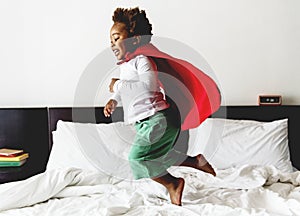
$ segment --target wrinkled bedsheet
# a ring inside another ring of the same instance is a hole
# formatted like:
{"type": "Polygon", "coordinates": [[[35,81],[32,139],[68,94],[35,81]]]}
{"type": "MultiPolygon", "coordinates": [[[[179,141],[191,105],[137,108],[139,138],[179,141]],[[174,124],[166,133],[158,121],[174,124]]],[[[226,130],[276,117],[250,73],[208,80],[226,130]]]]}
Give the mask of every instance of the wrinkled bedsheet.
{"type": "Polygon", "coordinates": [[[90,172],[72,168],[61,170],[50,170],[22,181],[13,182],[0,185],[0,216],[35,215],[63,216],[74,215],[84,216],[89,215],[147,215],[151,216],[158,215],[186,215],[190,216],[197,215],[210,215],[214,216],[225,215],[262,215],[300,215],[300,172],[288,173],[282,173],[274,167],[245,166],[217,171],[217,178],[206,173],[187,167],[172,167],[168,170],[174,175],[184,177],[186,181],[182,201],[182,206],[175,206],[170,203],[168,194],[164,187],[154,181],[147,179],[131,181],[114,178],[99,172],[90,172]]]}

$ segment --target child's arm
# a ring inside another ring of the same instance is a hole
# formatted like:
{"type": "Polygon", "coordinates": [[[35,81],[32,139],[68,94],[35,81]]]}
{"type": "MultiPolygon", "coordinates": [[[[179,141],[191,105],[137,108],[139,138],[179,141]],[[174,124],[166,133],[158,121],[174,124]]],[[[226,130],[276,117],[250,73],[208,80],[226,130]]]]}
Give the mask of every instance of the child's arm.
{"type": "Polygon", "coordinates": [[[109,91],[112,93],[114,93],[112,97],[110,99],[105,106],[103,111],[105,116],[108,117],[112,114],[116,107],[118,103],[119,100],[120,102],[120,96],[118,92],[114,92],[113,90],[114,84],[120,79],[114,78],[113,77],[109,86],[109,91]]]}
{"type": "Polygon", "coordinates": [[[118,80],[121,80],[117,78],[113,78],[112,77],[111,82],[109,86],[109,91],[112,93],[114,93],[114,89],[113,88],[115,84],[118,80]]]}
{"type": "Polygon", "coordinates": [[[114,83],[113,90],[115,92],[122,91],[126,92],[135,91],[141,91],[145,90],[153,92],[159,91],[159,87],[157,73],[154,69],[152,64],[148,58],[144,56],[140,57],[137,58],[135,66],[138,74],[138,76],[136,79],[132,80],[118,80],[114,83]]]}

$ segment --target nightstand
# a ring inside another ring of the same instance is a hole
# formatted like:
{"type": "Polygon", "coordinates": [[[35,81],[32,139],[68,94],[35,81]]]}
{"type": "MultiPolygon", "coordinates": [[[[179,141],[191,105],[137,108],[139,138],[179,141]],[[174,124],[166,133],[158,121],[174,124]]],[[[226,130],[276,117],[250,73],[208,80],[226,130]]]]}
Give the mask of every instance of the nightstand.
{"type": "Polygon", "coordinates": [[[19,167],[0,167],[0,183],[22,180],[41,172],[45,171],[47,161],[49,154],[49,146],[48,123],[48,115],[47,108],[0,108],[0,148],[22,149],[24,152],[29,153],[29,157],[26,162],[26,163],[19,167]]]}
{"type": "Polygon", "coordinates": [[[30,167],[26,162],[25,164],[19,167],[0,167],[0,184],[15,181],[22,180],[27,178],[33,174],[30,171],[30,167]]]}

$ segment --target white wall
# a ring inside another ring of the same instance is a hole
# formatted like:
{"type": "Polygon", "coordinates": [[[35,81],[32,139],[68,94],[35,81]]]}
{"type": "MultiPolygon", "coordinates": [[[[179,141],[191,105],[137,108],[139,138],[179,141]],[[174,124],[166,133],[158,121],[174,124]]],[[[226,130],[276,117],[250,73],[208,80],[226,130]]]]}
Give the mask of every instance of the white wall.
{"type": "MultiPolygon", "coordinates": [[[[115,7],[130,7],[139,6],[146,11],[150,20],[153,24],[153,32],[156,36],[170,38],[180,41],[194,49],[203,56],[213,70],[220,84],[225,99],[222,104],[231,105],[256,105],[258,94],[282,94],[284,104],[300,104],[300,12],[300,0],[294,0],[162,0],[118,0],[110,1],[88,0],[53,0],[49,1],[35,0],[0,0],[0,107],[31,106],[68,106],[73,105],[78,82],[85,69],[95,57],[109,46],[109,30],[112,24],[111,17],[115,7]]],[[[103,105],[110,94],[101,91],[93,102],[98,105],[103,105]]]]}

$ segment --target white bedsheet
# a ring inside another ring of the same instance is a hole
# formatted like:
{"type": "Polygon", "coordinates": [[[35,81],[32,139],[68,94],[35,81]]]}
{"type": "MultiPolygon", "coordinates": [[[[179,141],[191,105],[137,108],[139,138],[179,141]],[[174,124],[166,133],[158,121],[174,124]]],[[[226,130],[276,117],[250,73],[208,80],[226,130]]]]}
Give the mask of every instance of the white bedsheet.
{"type": "Polygon", "coordinates": [[[15,215],[47,215],[52,216],[85,215],[147,215],[151,216],[158,215],[186,215],[190,216],[197,215],[210,215],[215,216],[222,215],[300,215],[300,172],[285,174],[272,167],[244,166],[239,168],[217,171],[217,177],[186,167],[171,167],[170,172],[177,176],[183,176],[186,180],[181,207],[170,204],[169,197],[164,187],[151,180],[129,181],[111,178],[104,174],[84,171],[77,169],[51,170],[22,181],[8,183],[0,185],[0,216],[15,215]]]}

